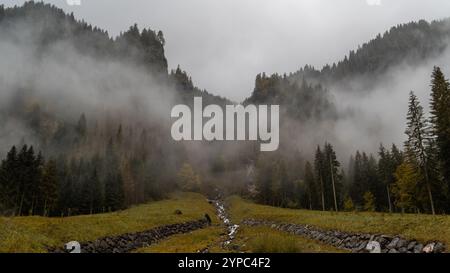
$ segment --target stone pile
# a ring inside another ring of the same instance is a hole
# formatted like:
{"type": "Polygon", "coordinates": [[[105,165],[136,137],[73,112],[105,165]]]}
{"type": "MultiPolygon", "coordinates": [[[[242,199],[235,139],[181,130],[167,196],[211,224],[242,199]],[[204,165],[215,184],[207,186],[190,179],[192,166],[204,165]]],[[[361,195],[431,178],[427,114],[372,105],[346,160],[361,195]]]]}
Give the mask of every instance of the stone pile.
{"type": "MultiPolygon", "coordinates": [[[[93,241],[83,242],[81,244],[81,253],[125,253],[142,247],[146,247],[160,240],[172,235],[185,233],[199,229],[204,228],[210,224],[207,219],[203,219],[199,220],[157,227],[146,231],[132,233],[128,233],[116,236],[109,236],[100,238],[93,241]]],[[[49,249],[49,252],[60,253],[68,252],[63,248],[57,248],[53,249],[49,249]]]]}
{"type": "Polygon", "coordinates": [[[351,233],[334,230],[324,230],[307,225],[294,224],[278,223],[269,221],[252,219],[246,219],[241,223],[250,226],[269,226],[277,230],[282,231],[320,241],[327,244],[354,252],[376,252],[367,250],[368,242],[377,242],[380,248],[378,252],[385,253],[440,253],[445,251],[445,245],[441,242],[436,242],[438,241],[422,243],[415,240],[407,240],[399,236],[391,236],[379,234],[351,233]]]}

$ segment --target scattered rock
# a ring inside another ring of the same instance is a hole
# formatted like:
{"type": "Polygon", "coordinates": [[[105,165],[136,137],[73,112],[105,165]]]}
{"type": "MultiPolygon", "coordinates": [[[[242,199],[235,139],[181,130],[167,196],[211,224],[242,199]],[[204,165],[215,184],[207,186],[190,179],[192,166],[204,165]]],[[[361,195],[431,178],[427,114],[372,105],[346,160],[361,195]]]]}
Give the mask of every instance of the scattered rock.
{"type": "Polygon", "coordinates": [[[397,246],[397,242],[398,243],[400,239],[396,237],[385,247],[388,249],[393,249],[397,246]]]}
{"type": "Polygon", "coordinates": [[[426,253],[432,253],[434,249],[435,243],[430,243],[428,244],[424,247],[422,251],[426,253]]]}
{"type": "Polygon", "coordinates": [[[396,245],[396,248],[399,249],[407,246],[407,241],[403,239],[399,238],[399,239],[396,245]]]}
{"type": "Polygon", "coordinates": [[[367,244],[366,249],[368,251],[370,252],[368,253],[381,253],[381,246],[379,242],[375,241],[371,241],[367,244]]]}
{"type": "Polygon", "coordinates": [[[423,245],[419,243],[420,244],[416,244],[413,250],[414,253],[421,253],[423,248],[423,245]]]}
{"type": "Polygon", "coordinates": [[[401,248],[400,247],[398,251],[400,252],[398,253],[407,253],[408,252],[406,247],[402,247],[401,248]]]}
{"type": "Polygon", "coordinates": [[[445,251],[445,247],[443,243],[439,242],[434,246],[434,252],[437,253],[441,253],[445,251]]]}
{"type": "Polygon", "coordinates": [[[411,241],[407,246],[407,250],[411,251],[415,249],[414,248],[417,242],[415,241],[411,241]]]}

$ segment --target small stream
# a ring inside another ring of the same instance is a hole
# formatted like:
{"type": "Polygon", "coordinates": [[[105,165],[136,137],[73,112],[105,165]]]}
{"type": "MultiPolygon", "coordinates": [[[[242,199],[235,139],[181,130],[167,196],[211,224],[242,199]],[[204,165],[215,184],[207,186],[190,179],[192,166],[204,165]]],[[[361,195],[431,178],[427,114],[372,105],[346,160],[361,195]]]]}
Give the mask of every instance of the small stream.
{"type": "Polygon", "coordinates": [[[239,225],[235,224],[232,223],[226,211],[224,203],[219,197],[218,199],[212,200],[211,201],[214,205],[217,211],[217,214],[220,219],[225,225],[227,229],[227,239],[223,242],[223,246],[228,246],[232,241],[234,239],[239,228],[239,225]]]}

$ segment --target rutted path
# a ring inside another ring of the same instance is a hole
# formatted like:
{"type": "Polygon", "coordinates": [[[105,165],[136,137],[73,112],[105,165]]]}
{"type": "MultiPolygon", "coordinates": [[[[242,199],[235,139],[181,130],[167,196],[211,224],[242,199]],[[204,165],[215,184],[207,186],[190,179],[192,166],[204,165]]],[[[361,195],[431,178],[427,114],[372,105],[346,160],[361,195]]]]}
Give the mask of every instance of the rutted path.
{"type": "Polygon", "coordinates": [[[354,252],[391,253],[439,253],[445,251],[445,245],[441,242],[434,241],[423,243],[413,240],[407,240],[399,236],[391,236],[378,234],[356,233],[352,233],[333,230],[324,230],[309,225],[293,224],[279,223],[270,221],[250,219],[242,220],[242,224],[253,226],[269,226],[274,229],[306,237],[312,239],[343,249],[350,250],[354,252]]]}
{"type": "MultiPolygon", "coordinates": [[[[207,217],[199,220],[162,226],[140,232],[128,233],[116,236],[108,236],[97,239],[93,241],[83,242],[81,244],[81,253],[125,253],[139,248],[146,247],[172,235],[185,233],[204,228],[210,225],[210,221],[207,217]]],[[[62,253],[67,252],[64,248],[49,248],[49,252],[58,253],[62,253]]]]}

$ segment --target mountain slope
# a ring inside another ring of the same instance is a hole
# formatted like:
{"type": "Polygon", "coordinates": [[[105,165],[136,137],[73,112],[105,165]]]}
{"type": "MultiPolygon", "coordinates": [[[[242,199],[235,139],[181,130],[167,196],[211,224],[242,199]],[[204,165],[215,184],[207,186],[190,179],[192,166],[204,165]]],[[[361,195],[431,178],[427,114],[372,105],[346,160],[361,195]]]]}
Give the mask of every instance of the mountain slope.
{"type": "Polygon", "coordinates": [[[450,18],[445,20],[428,22],[422,20],[396,26],[387,31],[383,35],[379,34],[373,39],[352,51],[340,61],[331,65],[326,65],[321,69],[317,69],[311,66],[307,65],[295,72],[282,76],[276,74],[268,76],[261,74],[257,75],[253,94],[245,101],[257,103],[278,103],[288,108],[291,116],[298,120],[307,120],[312,117],[327,118],[322,113],[328,113],[328,117],[336,115],[334,101],[327,90],[337,86],[342,90],[350,91],[354,88],[352,84],[356,79],[361,84],[358,89],[364,89],[369,90],[381,81],[383,76],[391,69],[401,64],[409,66],[416,66],[428,60],[439,57],[448,47],[450,39],[450,18]]]}

